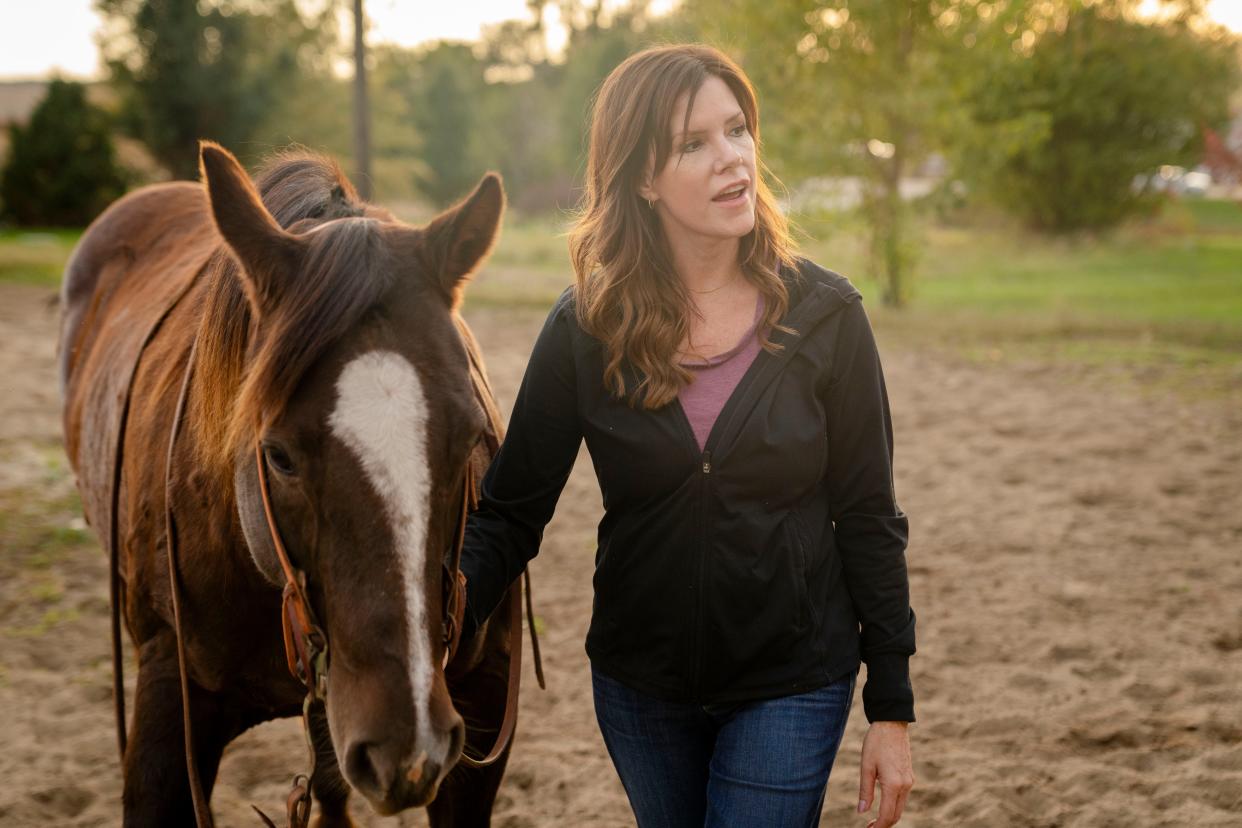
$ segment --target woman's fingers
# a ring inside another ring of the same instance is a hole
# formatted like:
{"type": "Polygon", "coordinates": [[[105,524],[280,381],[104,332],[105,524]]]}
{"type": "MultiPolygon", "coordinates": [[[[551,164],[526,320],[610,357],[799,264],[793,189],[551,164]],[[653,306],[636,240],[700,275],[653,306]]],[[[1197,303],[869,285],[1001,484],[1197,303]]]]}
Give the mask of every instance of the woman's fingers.
{"type": "Polygon", "coordinates": [[[902,815],[909,796],[910,789],[907,788],[901,792],[896,803],[896,819],[899,820],[902,815]]]}
{"type": "Polygon", "coordinates": [[[879,781],[881,792],[880,808],[877,820],[874,821],[874,828],[890,828],[898,822],[904,810],[905,805],[914,782],[912,775],[902,775],[897,778],[887,782],[882,777],[879,781]]]}
{"type": "Polygon", "coordinates": [[[897,821],[900,815],[897,791],[891,786],[881,781],[881,795],[880,808],[875,828],[891,828],[897,821]]]}
{"type": "Polygon", "coordinates": [[[874,791],[877,775],[877,767],[875,763],[869,760],[868,756],[864,755],[860,767],[860,783],[858,813],[864,813],[869,809],[874,801],[874,791]]]}

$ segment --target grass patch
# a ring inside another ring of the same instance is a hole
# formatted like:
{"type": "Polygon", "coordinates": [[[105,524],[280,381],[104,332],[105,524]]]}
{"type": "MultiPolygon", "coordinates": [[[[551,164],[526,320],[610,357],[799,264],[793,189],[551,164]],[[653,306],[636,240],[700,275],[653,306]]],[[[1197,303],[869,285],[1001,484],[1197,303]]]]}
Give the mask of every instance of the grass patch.
{"type": "Polygon", "coordinates": [[[35,490],[9,490],[0,495],[0,545],[9,552],[0,569],[47,570],[61,562],[73,551],[94,544],[94,536],[84,525],[80,500],[76,492],[57,498],[40,500],[35,490]]]}
{"type": "Polygon", "coordinates": [[[0,637],[39,638],[61,625],[81,618],[81,608],[66,605],[66,571],[80,564],[80,556],[99,553],[94,537],[83,525],[80,503],[76,492],[49,498],[41,487],[31,486],[0,491],[0,547],[6,551],[0,559],[0,595],[6,608],[6,625],[0,629],[0,637]]]}
{"type": "Polygon", "coordinates": [[[50,286],[58,286],[73,247],[81,235],[82,230],[0,230],[0,281],[50,286]]]}
{"type": "Polygon", "coordinates": [[[1195,199],[1178,202],[1171,202],[1165,206],[1165,216],[1183,214],[1195,229],[1201,232],[1219,232],[1242,233],[1242,203],[1233,200],[1213,199],[1195,199]]]}
{"type": "Polygon", "coordinates": [[[959,239],[937,240],[945,255],[927,263],[926,276],[918,285],[916,304],[931,312],[962,308],[991,317],[1044,317],[1052,321],[1094,324],[1104,329],[1146,330],[1169,339],[1217,347],[1242,346],[1242,237],[1195,238],[1180,240],[1163,239],[1140,245],[1121,240],[1075,249],[1030,240],[1019,248],[1004,239],[987,238],[962,245],[959,239]]]}
{"type": "Polygon", "coordinates": [[[1160,216],[1124,226],[1111,234],[1089,239],[1050,238],[1007,227],[923,227],[925,245],[915,269],[911,302],[901,310],[880,307],[880,286],[867,275],[863,228],[849,216],[803,223],[814,235],[804,246],[811,258],[850,277],[862,290],[877,324],[906,336],[927,337],[973,346],[983,342],[1044,342],[1071,359],[1235,363],[1242,358],[1242,209],[1230,202],[1172,202],[1160,216]]]}
{"type": "Polygon", "coordinates": [[[60,625],[81,619],[81,612],[73,608],[61,608],[57,607],[46,610],[33,624],[25,625],[17,625],[0,628],[0,638],[8,637],[16,639],[23,638],[27,639],[43,637],[60,625]]]}
{"type": "Polygon", "coordinates": [[[510,211],[506,215],[498,243],[489,261],[489,266],[506,269],[514,268],[560,274],[567,285],[572,279],[572,273],[569,269],[568,240],[566,235],[569,225],[569,217],[556,215],[530,215],[510,211]]]}
{"type": "Polygon", "coordinates": [[[37,602],[44,604],[59,603],[64,597],[64,588],[59,579],[49,575],[35,582],[29,587],[28,594],[30,598],[37,602]]]}
{"type": "Polygon", "coordinates": [[[534,309],[547,313],[563,291],[573,280],[565,234],[568,224],[566,219],[556,216],[525,215],[511,211],[506,216],[500,239],[488,261],[466,290],[466,306],[534,309]]]}

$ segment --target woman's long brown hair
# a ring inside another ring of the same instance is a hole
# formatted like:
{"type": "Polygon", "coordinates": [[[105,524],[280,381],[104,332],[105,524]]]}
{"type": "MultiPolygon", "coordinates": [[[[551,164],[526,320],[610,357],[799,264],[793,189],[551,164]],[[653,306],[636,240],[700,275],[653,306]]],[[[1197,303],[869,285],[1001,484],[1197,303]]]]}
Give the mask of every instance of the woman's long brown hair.
{"type": "MultiPolygon", "coordinates": [[[[778,324],[788,308],[789,297],[779,269],[793,266],[794,252],[788,226],[765,179],[768,173],[759,158],[760,136],[756,95],[741,68],[721,51],[698,43],[654,47],[632,55],[609,74],[598,90],[593,107],[584,194],[568,241],[576,280],[575,307],[580,327],[606,345],[605,384],[631,405],[655,410],[671,402],[693,376],[674,359],[679,345],[687,336],[693,303],[675,271],[670,250],[657,215],[642,199],[637,189],[651,157],[658,172],[673,152],[671,117],[680,95],[688,93],[687,122],[698,90],[710,75],[721,79],[737,98],[754,141],[758,174],[755,183],[756,219],[754,228],[739,241],[739,264],[766,299],[766,312],[760,328],[793,331],[778,324]],[[627,360],[637,372],[635,387],[627,389],[623,369],[627,360]]],[[[781,348],[765,336],[761,345],[770,352],[781,348]]]]}

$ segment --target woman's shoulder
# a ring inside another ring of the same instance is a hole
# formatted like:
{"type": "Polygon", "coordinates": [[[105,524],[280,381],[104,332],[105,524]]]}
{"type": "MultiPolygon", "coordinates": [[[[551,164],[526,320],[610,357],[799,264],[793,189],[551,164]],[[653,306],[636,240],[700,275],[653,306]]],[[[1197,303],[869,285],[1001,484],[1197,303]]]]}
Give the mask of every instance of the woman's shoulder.
{"type": "Polygon", "coordinates": [[[582,332],[577,320],[576,285],[570,284],[559,295],[549,310],[545,323],[545,327],[561,327],[574,334],[582,332]]]}
{"type": "Polygon", "coordinates": [[[578,323],[578,312],[576,298],[576,286],[572,284],[564,289],[553,303],[547,314],[543,327],[543,335],[553,336],[564,343],[565,347],[577,351],[589,345],[590,338],[578,323]]]}
{"type": "Polygon", "coordinates": [[[573,316],[575,309],[575,303],[576,285],[571,283],[562,292],[553,304],[550,314],[554,316],[567,314],[573,316]]]}
{"type": "Polygon", "coordinates": [[[862,294],[850,280],[842,274],[824,267],[806,257],[796,256],[794,260],[794,267],[785,269],[792,278],[792,282],[804,291],[813,286],[820,290],[825,289],[834,293],[836,298],[845,303],[852,303],[862,298],[862,294]]]}

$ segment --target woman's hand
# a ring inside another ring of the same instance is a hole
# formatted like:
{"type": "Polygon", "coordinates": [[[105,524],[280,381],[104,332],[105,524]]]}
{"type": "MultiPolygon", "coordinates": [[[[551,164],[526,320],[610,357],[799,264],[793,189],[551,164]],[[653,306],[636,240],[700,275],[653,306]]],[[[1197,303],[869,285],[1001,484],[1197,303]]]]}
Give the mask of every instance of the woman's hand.
{"type": "Polygon", "coordinates": [[[872,805],[877,779],[882,790],[882,798],[878,818],[869,822],[866,828],[889,828],[898,822],[914,781],[907,722],[880,721],[871,723],[865,736],[862,750],[859,813],[865,813],[872,805]]]}

